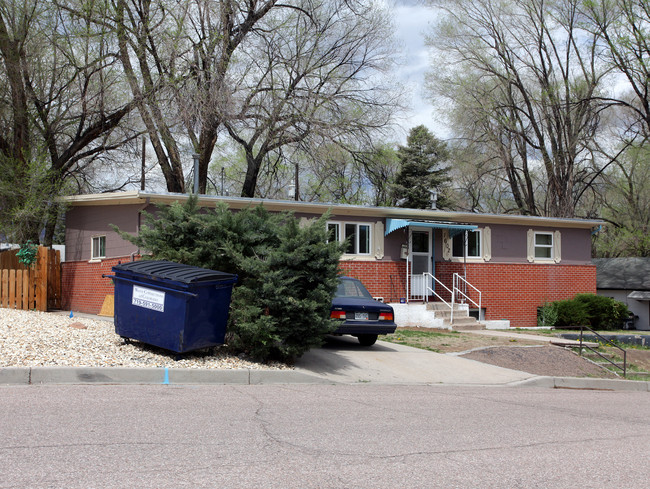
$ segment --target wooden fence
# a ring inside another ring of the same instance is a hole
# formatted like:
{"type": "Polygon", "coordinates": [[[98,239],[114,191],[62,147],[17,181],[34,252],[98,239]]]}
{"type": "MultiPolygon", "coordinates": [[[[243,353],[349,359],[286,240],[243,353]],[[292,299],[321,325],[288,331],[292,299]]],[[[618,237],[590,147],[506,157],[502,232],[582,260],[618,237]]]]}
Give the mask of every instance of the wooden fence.
{"type": "Polygon", "coordinates": [[[39,246],[36,263],[30,268],[26,267],[18,262],[17,250],[11,250],[0,253],[0,306],[4,308],[46,311],[50,309],[61,309],[61,268],[59,251],[39,246]]]}

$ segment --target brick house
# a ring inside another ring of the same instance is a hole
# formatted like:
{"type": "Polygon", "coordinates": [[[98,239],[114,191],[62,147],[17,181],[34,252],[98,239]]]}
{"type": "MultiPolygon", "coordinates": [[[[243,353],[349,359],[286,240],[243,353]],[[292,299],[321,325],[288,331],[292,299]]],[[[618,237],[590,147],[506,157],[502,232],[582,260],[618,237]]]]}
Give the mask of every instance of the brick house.
{"type": "MultiPolygon", "coordinates": [[[[333,239],[350,240],[340,265],[344,273],[361,279],[373,295],[394,304],[398,321],[411,316],[406,311],[430,301],[450,301],[454,290],[454,300],[491,326],[533,327],[537,325],[537,308],[545,302],[568,298],[580,292],[596,293],[596,269],[591,260],[591,233],[602,223],[592,220],[567,219],[454,212],[431,209],[426,210],[209,196],[200,196],[199,205],[212,208],[219,202],[226,202],[232,210],[263,204],[270,212],[291,210],[302,219],[318,218],[330,209],[332,218],[326,223],[333,239]]],[[[63,308],[95,314],[100,310],[106,296],[113,293],[112,281],[102,278],[117,263],[134,259],[141,251],[111,230],[111,223],[134,235],[142,224],[141,211],[155,212],[155,204],[186,200],[188,195],[137,191],[66,197],[66,254],[63,269],[63,308]]],[[[431,321],[430,326],[442,326],[441,321],[431,321]]],[[[410,321],[419,324],[426,320],[418,319],[410,321]]]]}

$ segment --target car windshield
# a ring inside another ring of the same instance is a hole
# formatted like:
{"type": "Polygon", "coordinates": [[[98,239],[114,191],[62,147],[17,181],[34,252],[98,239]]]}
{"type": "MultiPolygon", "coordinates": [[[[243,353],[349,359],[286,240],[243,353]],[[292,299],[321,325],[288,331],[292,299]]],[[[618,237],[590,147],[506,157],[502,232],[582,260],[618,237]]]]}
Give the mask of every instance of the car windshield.
{"type": "Polygon", "coordinates": [[[360,281],[352,279],[341,279],[338,286],[335,296],[338,297],[344,297],[363,298],[372,299],[371,295],[363,285],[360,281]]]}

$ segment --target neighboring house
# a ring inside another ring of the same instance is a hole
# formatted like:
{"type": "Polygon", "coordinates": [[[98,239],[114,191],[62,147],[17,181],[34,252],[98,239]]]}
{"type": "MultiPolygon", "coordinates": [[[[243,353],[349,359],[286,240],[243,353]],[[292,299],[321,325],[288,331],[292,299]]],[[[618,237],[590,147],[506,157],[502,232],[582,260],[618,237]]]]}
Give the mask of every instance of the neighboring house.
{"type": "Polygon", "coordinates": [[[597,268],[597,294],[616,299],[626,304],[628,308],[635,316],[635,327],[639,330],[650,330],[650,258],[635,257],[637,258],[602,258],[592,260],[597,268]]]}
{"type": "MultiPolygon", "coordinates": [[[[331,210],[331,217],[327,224],[332,237],[342,241],[349,240],[347,251],[341,259],[341,268],[345,274],[360,278],[373,295],[391,303],[407,303],[409,307],[428,299],[449,299],[455,273],[465,277],[469,285],[462,281],[457,285],[472,301],[467,306],[484,320],[516,327],[533,327],[537,325],[537,308],[546,302],[568,298],[580,292],[596,293],[596,269],[591,260],[591,235],[601,221],[466,213],[445,211],[378,207],[211,196],[200,196],[199,205],[212,208],[219,202],[226,202],[232,210],[262,204],[271,212],[291,210],[301,219],[313,219],[331,210]]],[[[141,252],[111,229],[110,224],[135,235],[142,224],[141,211],[154,212],[155,204],[186,200],[188,195],[133,191],[67,197],[66,234],[66,261],[63,272],[64,308],[97,314],[106,296],[113,293],[111,281],[103,277],[116,263],[134,259],[141,252]]],[[[408,315],[397,311],[397,320],[408,315]]]]}

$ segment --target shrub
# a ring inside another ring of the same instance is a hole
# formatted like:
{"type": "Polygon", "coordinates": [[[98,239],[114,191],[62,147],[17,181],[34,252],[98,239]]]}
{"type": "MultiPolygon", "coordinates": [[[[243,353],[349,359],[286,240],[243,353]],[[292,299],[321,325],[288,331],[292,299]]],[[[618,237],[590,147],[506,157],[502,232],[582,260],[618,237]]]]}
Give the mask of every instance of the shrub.
{"type": "Polygon", "coordinates": [[[538,310],[538,326],[554,326],[557,324],[558,316],[558,312],[556,307],[553,303],[549,303],[545,302],[538,310]]]}
{"type": "Polygon", "coordinates": [[[338,283],[338,260],[340,256],[340,246],[335,243],[326,243],[326,219],[321,219],[301,228],[293,217],[278,229],[279,242],[277,247],[269,249],[264,258],[241,256],[239,262],[242,270],[248,277],[236,291],[233,297],[232,323],[234,336],[233,346],[249,352],[255,358],[275,358],[285,361],[291,361],[312,347],[322,344],[324,335],[336,329],[336,324],[328,318],[332,299],[338,283]]]}
{"type": "Polygon", "coordinates": [[[568,299],[570,300],[557,301],[553,303],[557,312],[557,317],[556,326],[587,326],[590,324],[586,305],[583,303],[574,301],[573,299],[568,299]]]}
{"type": "Polygon", "coordinates": [[[574,297],[575,301],[585,304],[592,329],[607,330],[618,329],[622,327],[624,321],[626,320],[630,313],[626,305],[621,302],[608,297],[591,294],[579,294],[574,297]]]}
{"type": "Polygon", "coordinates": [[[261,361],[275,359],[289,362],[323,341],[325,334],[334,330],[337,324],[329,319],[330,305],[338,283],[338,264],[343,248],[338,242],[327,243],[326,215],[301,227],[295,217],[289,213],[270,214],[261,205],[232,213],[224,203],[213,210],[199,210],[196,196],[191,196],[186,203],[158,206],[157,217],[145,213],[145,223],[138,236],[119,233],[126,239],[151,253],[151,258],[162,259],[238,274],[239,280],[233,291],[228,328],[229,345],[261,361]]]}
{"type": "Polygon", "coordinates": [[[573,299],[553,302],[542,307],[540,313],[540,320],[545,315],[551,320],[554,314],[556,319],[553,324],[548,323],[544,325],[567,326],[588,326],[594,329],[607,330],[620,328],[630,312],[624,303],[607,297],[590,294],[577,294],[573,299]]]}

